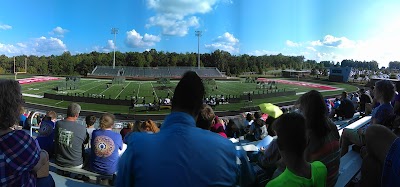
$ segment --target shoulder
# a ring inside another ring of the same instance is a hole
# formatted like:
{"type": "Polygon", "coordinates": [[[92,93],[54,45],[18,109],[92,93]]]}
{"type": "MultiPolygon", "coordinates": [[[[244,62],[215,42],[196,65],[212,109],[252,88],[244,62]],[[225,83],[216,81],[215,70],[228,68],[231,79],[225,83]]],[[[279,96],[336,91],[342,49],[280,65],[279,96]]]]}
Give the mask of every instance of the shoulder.
{"type": "Polygon", "coordinates": [[[30,143],[32,141],[33,143],[34,140],[28,133],[22,130],[16,130],[11,132],[10,133],[10,137],[13,137],[18,139],[19,140],[23,140],[25,143],[27,139],[28,140],[29,140],[30,143]]]}
{"type": "Polygon", "coordinates": [[[325,172],[326,174],[327,170],[327,169],[325,165],[320,161],[315,161],[311,163],[312,170],[314,171],[321,172],[325,172]]]}
{"type": "Polygon", "coordinates": [[[289,183],[289,182],[292,177],[289,172],[288,169],[285,169],[284,172],[274,179],[268,182],[266,186],[268,187],[283,186],[281,187],[287,186],[291,186],[287,184],[289,183]]]}

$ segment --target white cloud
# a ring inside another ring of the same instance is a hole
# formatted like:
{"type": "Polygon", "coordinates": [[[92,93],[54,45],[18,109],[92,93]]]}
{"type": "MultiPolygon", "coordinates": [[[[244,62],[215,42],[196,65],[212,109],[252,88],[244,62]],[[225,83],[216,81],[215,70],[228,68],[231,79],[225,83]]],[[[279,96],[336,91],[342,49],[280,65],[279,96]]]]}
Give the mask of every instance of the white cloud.
{"type": "Polygon", "coordinates": [[[306,49],[316,52],[317,50],[313,47],[306,47],[306,49]]]}
{"type": "Polygon", "coordinates": [[[53,29],[50,33],[50,34],[55,35],[57,35],[59,37],[63,37],[64,35],[65,34],[70,31],[66,29],[61,28],[63,27],[57,26],[57,27],[53,29]]]}
{"type": "Polygon", "coordinates": [[[107,40],[107,42],[106,46],[102,47],[98,46],[93,47],[93,51],[102,52],[108,53],[109,52],[113,51],[116,47],[113,41],[114,40],[107,40]]]}
{"type": "Polygon", "coordinates": [[[163,15],[159,15],[151,17],[148,24],[146,24],[146,27],[158,26],[162,28],[162,32],[164,35],[179,36],[183,36],[187,35],[190,27],[194,27],[196,28],[199,26],[199,22],[198,18],[194,16],[188,18],[178,17],[180,16],[170,15],[165,14],[163,15]]]}
{"type": "Polygon", "coordinates": [[[149,27],[158,26],[162,28],[162,33],[166,35],[180,36],[184,36],[188,34],[188,30],[192,27],[196,28],[199,27],[199,18],[193,15],[198,14],[205,14],[213,10],[213,7],[220,1],[224,3],[232,3],[231,1],[223,0],[147,0],[147,7],[156,11],[156,15],[149,18],[148,22],[145,27],[149,27]]]}
{"type": "Polygon", "coordinates": [[[238,39],[234,37],[234,35],[228,32],[225,32],[223,35],[219,36],[215,39],[212,41],[215,42],[211,44],[207,44],[204,46],[208,49],[213,50],[213,51],[218,49],[226,51],[232,54],[239,53],[239,41],[238,39]]]}
{"type": "Polygon", "coordinates": [[[314,59],[318,61],[331,61],[340,62],[345,59],[351,59],[361,61],[370,61],[374,60],[378,62],[379,66],[387,66],[390,61],[400,61],[400,53],[398,53],[397,47],[400,42],[400,36],[397,34],[400,33],[400,25],[396,24],[381,30],[383,31],[380,34],[372,36],[364,40],[352,40],[345,37],[337,37],[330,35],[326,35],[323,40],[318,40],[303,42],[303,44],[308,44],[294,50],[290,49],[294,54],[303,55],[308,59],[314,59]]]}
{"type": "Polygon", "coordinates": [[[146,33],[144,36],[142,36],[137,32],[133,29],[134,30],[129,31],[125,34],[127,34],[125,41],[125,42],[128,47],[135,48],[145,48],[154,46],[155,44],[161,40],[161,37],[159,36],[151,35],[146,33]]]}
{"type": "Polygon", "coordinates": [[[17,55],[43,55],[60,54],[65,51],[67,50],[67,48],[63,41],[57,38],[52,38],[54,37],[47,38],[43,36],[41,37],[28,40],[30,41],[25,42],[21,42],[14,44],[4,44],[0,43],[0,53],[10,56],[17,55]]]}
{"type": "Polygon", "coordinates": [[[12,26],[5,24],[0,24],[0,30],[8,30],[12,29],[12,26]]]}
{"type": "Polygon", "coordinates": [[[63,42],[63,41],[57,38],[52,38],[54,37],[47,38],[43,36],[42,37],[34,39],[33,42],[33,46],[32,46],[34,51],[43,54],[47,54],[51,52],[61,51],[62,52],[66,50],[66,46],[63,42]]]}
{"type": "Polygon", "coordinates": [[[286,45],[290,47],[297,47],[302,46],[300,45],[302,44],[298,43],[288,40],[286,40],[286,45]]]}
{"type": "Polygon", "coordinates": [[[248,54],[253,56],[257,56],[270,55],[276,55],[280,53],[280,52],[273,51],[263,50],[256,50],[254,51],[248,53],[248,54]]]}
{"type": "Polygon", "coordinates": [[[349,40],[348,38],[344,37],[335,37],[331,35],[326,35],[323,40],[319,40],[313,41],[310,42],[312,46],[321,46],[341,48],[354,48],[357,44],[357,42],[355,41],[349,40]]]}

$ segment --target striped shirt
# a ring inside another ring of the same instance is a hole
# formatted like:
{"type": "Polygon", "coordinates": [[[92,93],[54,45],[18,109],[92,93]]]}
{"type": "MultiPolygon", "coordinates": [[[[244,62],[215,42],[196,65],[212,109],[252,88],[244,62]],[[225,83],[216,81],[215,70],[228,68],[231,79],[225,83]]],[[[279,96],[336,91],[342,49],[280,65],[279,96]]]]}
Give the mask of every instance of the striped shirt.
{"type": "Polygon", "coordinates": [[[338,178],[339,172],[338,174],[340,162],[340,146],[339,139],[335,138],[334,133],[335,132],[330,132],[325,139],[325,144],[316,151],[312,152],[310,155],[310,161],[321,161],[326,167],[328,172],[327,175],[327,181],[326,186],[334,186],[338,178]]]}

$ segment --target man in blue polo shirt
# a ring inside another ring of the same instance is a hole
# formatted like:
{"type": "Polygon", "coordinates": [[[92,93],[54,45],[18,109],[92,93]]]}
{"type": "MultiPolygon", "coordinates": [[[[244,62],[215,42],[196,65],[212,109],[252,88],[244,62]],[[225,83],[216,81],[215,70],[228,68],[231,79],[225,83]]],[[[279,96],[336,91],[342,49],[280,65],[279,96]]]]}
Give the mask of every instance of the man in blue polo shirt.
{"type": "Polygon", "coordinates": [[[174,94],[172,101],[172,113],[166,117],[159,133],[155,134],[140,133],[136,133],[127,138],[128,148],[120,159],[117,178],[117,186],[173,186],[177,187],[182,186],[234,186],[237,184],[239,171],[236,161],[236,149],[232,142],[215,133],[205,130],[196,127],[196,119],[200,110],[205,92],[204,87],[200,78],[195,72],[189,71],[182,78],[176,88],[174,94]]]}

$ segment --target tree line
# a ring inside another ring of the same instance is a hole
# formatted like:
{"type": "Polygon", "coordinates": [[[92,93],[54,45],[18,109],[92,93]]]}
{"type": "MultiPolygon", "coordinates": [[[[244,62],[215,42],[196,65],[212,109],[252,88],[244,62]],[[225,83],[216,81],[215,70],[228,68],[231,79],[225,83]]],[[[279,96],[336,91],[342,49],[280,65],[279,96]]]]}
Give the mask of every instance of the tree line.
{"type": "MultiPolygon", "coordinates": [[[[239,55],[232,55],[227,51],[217,50],[211,53],[205,53],[200,55],[201,66],[206,67],[216,67],[221,71],[226,72],[227,76],[234,75],[239,75],[245,72],[254,72],[260,74],[272,69],[293,69],[297,70],[306,69],[317,69],[321,70],[327,67],[334,66],[336,63],[329,61],[322,61],[318,63],[314,60],[305,60],[304,56],[286,56],[281,54],[275,55],[252,56],[247,54],[239,55]]],[[[92,71],[97,66],[111,66],[113,62],[113,53],[103,53],[95,52],[71,55],[69,51],[57,56],[53,55],[49,56],[38,56],[32,55],[28,56],[22,55],[15,57],[17,66],[17,71],[23,71],[25,58],[27,58],[27,71],[31,74],[54,75],[86,75],[92,71]]],[[[197,53],[181,53],[158,51],[151,49],[152,50],[141,52],[116,52],[116,66],[150,67],[177,66],[197,66],[197,53]]],[[[376,61],[366,62],[362,62],[350,60],[345,60],[340,63],[344,66],[371,69],[379,68],[376,61]]],[[[0,57],[0,74],[9,73],[13,73],[13,57],[8,57],[2,54],[0,57]]],[[[337,61],[336,65],[340,65],[337,61]]]]}

